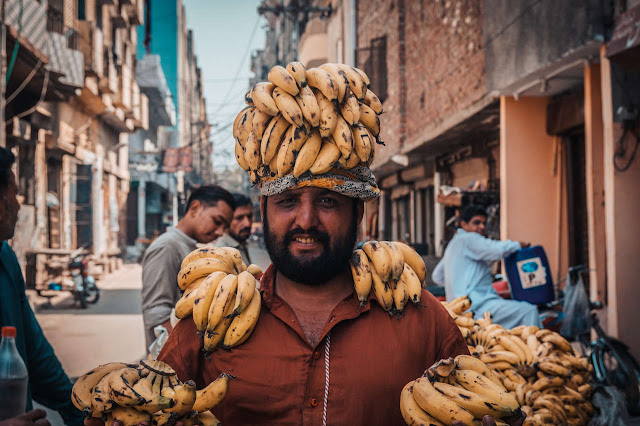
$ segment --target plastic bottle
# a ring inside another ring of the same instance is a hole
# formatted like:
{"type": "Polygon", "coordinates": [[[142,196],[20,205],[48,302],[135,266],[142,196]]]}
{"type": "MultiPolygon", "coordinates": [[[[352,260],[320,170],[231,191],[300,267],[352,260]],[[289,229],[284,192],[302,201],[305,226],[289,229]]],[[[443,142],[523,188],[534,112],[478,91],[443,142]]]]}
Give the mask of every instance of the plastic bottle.
{"type": "Polygon", "coordinates": [[[6,326],[1,330],[2,340],[0,346],[0,396],[0,421],[17,416],[26,412],[26,404],[28,377],[28,372],[25,364],[16,347],[15,341],[16,333],[16,327],[6,326]]]}

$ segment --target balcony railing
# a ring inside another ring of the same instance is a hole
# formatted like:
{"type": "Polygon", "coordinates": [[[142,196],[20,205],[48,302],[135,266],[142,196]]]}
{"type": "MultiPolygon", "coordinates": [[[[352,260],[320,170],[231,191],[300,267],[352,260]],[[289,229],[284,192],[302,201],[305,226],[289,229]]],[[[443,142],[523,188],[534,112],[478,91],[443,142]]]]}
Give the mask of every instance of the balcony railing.
{"type": "Polygon", "coordinates": [[[47,10],[46,6],[35,0],[0,0],[5,2],[5,20],[7,24],[11,28],[22,37],[23,37],[36,49],[42,53],[46,53],[48,36],[47,31],[47,10]]]}

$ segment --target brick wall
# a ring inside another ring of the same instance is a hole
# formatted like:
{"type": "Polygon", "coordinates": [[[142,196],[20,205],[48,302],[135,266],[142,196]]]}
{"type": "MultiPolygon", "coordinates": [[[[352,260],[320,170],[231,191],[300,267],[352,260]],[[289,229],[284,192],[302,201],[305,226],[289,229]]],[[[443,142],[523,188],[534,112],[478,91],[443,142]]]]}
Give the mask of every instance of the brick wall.
{"type": "Polygon", "coordinates": [[[387,147],[380,146],[374,167],[378,167],[388,161],[393,154],[399,151],[403,143],[418,141],[424,143],[420,136],[424,132],[435,129],[446,118],[472,105],[486,95],[482,43],[481,0],[358,0],[358,47],[365,47],[376,37],[387,35],[388,96],[383,105],[385,112],[381,117],[381,137],[387,147]],[[405,60],[402,60],[401,35],[404,31],[405,60]],[[404,9],[404,20],[400,19],[400,14],[404,9]]]}

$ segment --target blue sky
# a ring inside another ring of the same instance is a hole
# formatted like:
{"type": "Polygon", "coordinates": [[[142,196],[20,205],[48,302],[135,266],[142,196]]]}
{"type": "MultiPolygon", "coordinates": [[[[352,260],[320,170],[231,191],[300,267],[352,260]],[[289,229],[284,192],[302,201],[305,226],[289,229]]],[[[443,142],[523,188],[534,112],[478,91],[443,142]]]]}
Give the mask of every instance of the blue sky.
{"type": "Polygon", "coordinates": [[[248,79],[252,74],[250,70],[250,59],[252,52],[264,46],[266,20],[256,13],[260,0],[184,0],[187,18],[187,26],[193,30],[198,61],[203,74],[208,119],[212,126],[212,139],[214,143],[214,152],[213,156],[214,168],[217,172],[226,167],[235,167],[234,148],[231,126],[223,130],[218,130],[231,123],[244,104],[244,95],[248,89],[248,79]],[[229,154],[223,155],[224,150],[229,154]]]}

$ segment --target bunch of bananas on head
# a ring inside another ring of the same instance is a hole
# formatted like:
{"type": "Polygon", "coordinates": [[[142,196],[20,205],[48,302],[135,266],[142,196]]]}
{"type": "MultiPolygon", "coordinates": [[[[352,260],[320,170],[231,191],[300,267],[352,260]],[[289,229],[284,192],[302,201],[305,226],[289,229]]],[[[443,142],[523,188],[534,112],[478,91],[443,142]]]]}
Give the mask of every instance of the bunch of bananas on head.
{"type": "Polygon", "coordinates": [[[422,288],[426,275],[426,268],[423,260],[420,255],[407,245],[399,242],[377,241],[368,241],[361,248],[355,250],[350,261],[356,294],[361,304],[365,304],[371,291],[382,308],[386,311],[402,312],[408,300],[419,305],[422,288]]]}
{"type": "Polygon", "coordinates": [[[190,380],[183,383],[179,381],[175,372],[167,363],[155,360],[146,360],[137,365],[133,365],[116,362],[101,365],[81,376],[75,383],[72,390],[72,403],[88,416],[101,418],[107,426],[112,425],[114,421],[119,421],[125,426],[136,426],[141,422],[148,422],[153,425],[174,425],[178,420],[187,426],[192,425],[212,426],[221,424],[210,411],[225,397],[228,389],[230,376],[224,373],[202,390],[197,390],[194,382],[190,380]]]}
{"type": "Polygon", "coordinates": [[[480,425],[484,416],[489,415],[495,419],[497,425],[506,425],[499,419],[514,415],[519,408],[518,401],[504,387],[497,376],[481,361],[471,356],[461,355],[453,359],[441,360],[425,372],[424,376],[407,384],[401,393],[400,406],[404,421],[410,425],[451,425],[455,420],[460,421],[465,425],[480,425]]]}
{"type": "Polygon", "coordinates": [[[240,252],[236,248],[224,247],[204,247],[195,250],[185,257],[178,275],[178,285],[184,292],[175,307],[175,313],[178,318],[183,319],[191,315],[199,333],[203,334],[205,351],[210,352],[219,347],[230,348],[240,345],[248,339],[257,323],[261,307],[261,297],[255,276],[263,272],[255,265],[244,266],[240,252]]]}
{"type": "Polygon", "coordinates": [[[233,135],[236,141],[235,153],[238,164],[249,173],[253,184],[263,179],[285,176],[291,172],[297,178],[307,172],[316,175],[326,173],[337,164],[345,170],[361,165],[370,165],[375,156],[375,143],[379,143],[380,123],[378,115],[382,113],[382,104],[376,95],[369,89],[369,79],[363,71],[348,65],[329,63],[308,70],[300,62],[293,62],[284,67],[278,65],[272,68],[268,75],[269,82],[260,82],[244,96],[248,106],[239,113],[234,122],[233,135]]]}
{"type": "Polygon", "coordinates": [[[571,344],[558,333],[533,326],[521,326],[508,330],[497,324],[493,324],[489,312],[474,320],[471,312],[465,312],[471,305],[468,297],[461,297],[443,304],[457,324],[467,342],[470,353],[485,363],[502,384],[516,399],[528,417],[524,424],[530,425],[547,424],[558,424],[587,425],[595,412],[590,401],[591,387],[589,380],[593,368],[587,358],[583,357],[572,348],[571,344]]]}

